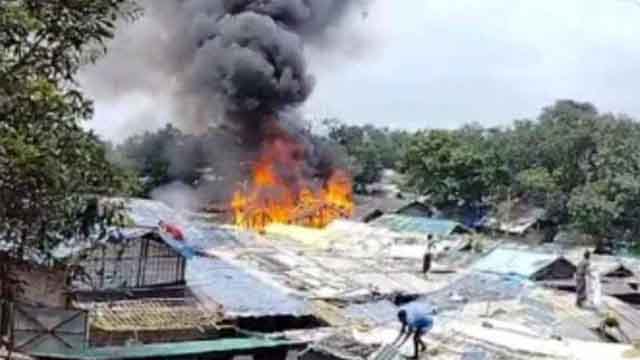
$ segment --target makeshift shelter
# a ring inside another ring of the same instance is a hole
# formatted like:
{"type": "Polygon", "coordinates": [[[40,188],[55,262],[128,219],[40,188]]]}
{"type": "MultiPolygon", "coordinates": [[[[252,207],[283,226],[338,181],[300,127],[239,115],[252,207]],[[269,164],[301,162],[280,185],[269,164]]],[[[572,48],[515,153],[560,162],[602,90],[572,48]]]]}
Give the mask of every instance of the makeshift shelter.
{"type": "Polygon", "coordinates": [[[77,290],[108,290],[184,284],[185,280],[186,259],[184,255],[169,244],[161,235],[154,231],[146,229],[134,229],[116,232],[107,241],[96,244],[91,247],[70,253],[68,258],[79,270],[74,273],[72,286],[77,290]]]}
{"type": "Polygon", "coordinates": [[[494,250],[486,256],[475,263],[472,267],[473,270],[500,274],[515,274],[536,281],[562,279],[571,279],[576,270],[575,266],[563,257],[551,254],[499,248],[494,250]]]}
{"type": "Polygon", "coordinates": [[[402,199],[382,197],[360,196],[354,196],[355,205],[354,212],[351,218],[353,220],[363,222],[369,222],[385,214],[390,214],[395,213],[413,203],[413,201],[402,199]]]}
{"type": "MultiPolygon", "coordinates": [[[[602,294],[612,296],[624,302],[633,306],[640,307],[640,279],[637,274],[638,269],[640,269],[640,260],[631,258],[616,257],[608,255],[592,255],[590,262],[591,264],[591,269],[597,271],[600,275],[602,294]]],[[[544,285],[566,291],[574,292],[576,284],[573,279],[545,281],[544,285]]],[[[569,258],[576,263],[582,259],[583,250],[575,250],[568,254],[569,258]]]]}
{"type": "Polygon", "coordinates": [[[488,216],[484,224],[486,228],[519,238],[524,238],[531,243],[540,243],[544,241],[552,241],[555,233],[548,230],[553,230],[553,224],[545,218],[546,213],[544,209],[529,205],[526,201],[519,200],[508,202],[504,202],[498,205],[497,209],[493,214],[488,216]]]}
{"type": "Polygon", "coordinates": [[[459,205],[455,204],[447,206],[441,207],[434,210],[432,217],[436,219],[443,219],[456,221],[472,229],[480,229],[484,228],[490,208],[488,205],[473,205],[467,204],[459,205]]]}
{"type": "Polygon", "coordinates": [[[430,235],[441,236],[449,236],[455,234],[468,233],[472,231],[459,223],[453,221],[423,218],[393,214],[391,215],[384,215],[377,219],[371,222],[371,225],[386,228],[395,232],[406,233],[430,235]]]}

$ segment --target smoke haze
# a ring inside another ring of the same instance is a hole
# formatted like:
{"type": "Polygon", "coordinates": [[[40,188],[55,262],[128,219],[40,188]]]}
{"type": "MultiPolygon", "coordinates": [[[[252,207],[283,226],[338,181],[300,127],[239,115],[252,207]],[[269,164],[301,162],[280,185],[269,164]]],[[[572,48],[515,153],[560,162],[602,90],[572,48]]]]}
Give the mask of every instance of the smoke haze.
{"type": "MultiPolygon", "coordinates": [[[[292,178],[294,183],[303,178],[328,177],[335,164],[332,153],[303,130],[297,109],[311,94],[315,81],[305,59],[305,46],[329,47],[339,31],[337,26],[344,15],[361,4],[355,0],[206,0],[142,1],[146,15],[136,24],[122,24],[106,58],[83,73],[82,82],[92,96],[101,100],[143,94],[152,99],[152,108],[166,110],[170,122],[184,131],[197,134],[205,134],[211,125],[222,126],[229,136],[240,140],[212,143],[208,148],[218,150],[224,145],[225,156],[230,157],[233,166],[255,159],[265,146],[281,140],[298,144],[283,163],[296,160],[298,168],[282,166],[283,178],[292,178]]],[[[143,120],[126,127],[136,129],[145,128],[144,116],[139,116],[143,120]]],[[[151,129],[158,124],[148,124],[151,129]]]]}

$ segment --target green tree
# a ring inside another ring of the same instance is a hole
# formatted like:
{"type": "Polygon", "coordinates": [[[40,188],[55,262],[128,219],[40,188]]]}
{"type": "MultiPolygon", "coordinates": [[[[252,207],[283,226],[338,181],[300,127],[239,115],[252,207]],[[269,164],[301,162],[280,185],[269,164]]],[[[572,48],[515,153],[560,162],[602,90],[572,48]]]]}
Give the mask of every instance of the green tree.
{"type": "Polygon", "coordinates": [[[133,19],[139,12],[139,8],[127,0],[71,0],[66,1],[6,0],[0,2],[0,99],[0,219],[0,238],[9,244],[14,254],[20,256],[31,250],[46,255],[61,241],[69,238],[86,239],[97,230],[104,228],[112,218],[108,211],[99,211],[97,196],[121,194],[132,190],[131,176],[108,163],[106,148],[95,135],[84,130],[81,122],[92,117],[93,105],[79,90],[74,79],[80,67],[95,60],[106,50],[105,41],[111,37],[117,20],[121,18],[133,19]]]}
{"type": "Polygon", "coordinates": [[[490,185],[489,180],[494,176],[485,170],[490,169],[488,155],[472,143],[463,141],[463,137],[453,131],[439,130],[433,130],[425,132],[419,132],[409,144],[403,164],[403,170],[408,177],[407,186],[422,194],[430,196],[434,204],[444,206],[462,201],[469,205],[481,203],[484,196],[490,194],[490,185]]]}
{"type": "Polygon", "coordinates": [[[387,128],[381,128],[370,125],[359,126],[345,124],[335,119],[324,120],[324,124],[328,129],[328,138],[342,148],[349,158],[349,166],[354,178],[355,192],[364,192],[368,185],[380,180],[382,169],[399,169],[411,136],[407,131],[393,131],[387,128]]]}
{"type": "Polygon", "coordinates": [[[140,177],[144,178],[144,185],[143,194],[147,194],[157,187],[177,181],[192,185],[200,176],[199,170],[204,167],[212,166],[210,159],[214,152],[206,153],[205,148],[208,140],[207,136],[188,135],[168,123],[165,127],[154,132],[147,132],[143,134],[130,137],[122,144],[116,148],[114,157],[118,159],[122,165],[135,171],[140,177]]]}

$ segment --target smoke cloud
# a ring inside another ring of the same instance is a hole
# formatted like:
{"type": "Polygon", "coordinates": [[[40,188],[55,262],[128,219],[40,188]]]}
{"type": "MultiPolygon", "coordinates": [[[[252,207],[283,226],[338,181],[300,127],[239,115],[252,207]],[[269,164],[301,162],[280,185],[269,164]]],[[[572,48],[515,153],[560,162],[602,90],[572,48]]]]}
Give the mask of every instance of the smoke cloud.
{"type": "Polygon", "coordinates": [[[83,74],[82,82],[96,99],[115,98],[123,94],[142,93],[158,100],[158,105],[171,112],[172,122],[181,129],[201,134],[212,124],[222,124],[240,139],[241,150],[226,148],[226,152],[239,151],[256,155],[265,142],[277,138],[290,140],[302,145],[303,150],[290,155],[303,160],[301,177],[326,176],[333,165],[330,152],[301,129],[300,117],[296,110],[311,94],[315,81],[309,70],[304,55],[304,47],[310,44],[321,47],[330,46],[327,35],[335,36],[336,26],[350,9],[357,9],[362,0],[192,0],[158,1],[146,0],[143,4],[146,16],[138,23],[124,26],[118,32],[108,57],[83,74]]]}

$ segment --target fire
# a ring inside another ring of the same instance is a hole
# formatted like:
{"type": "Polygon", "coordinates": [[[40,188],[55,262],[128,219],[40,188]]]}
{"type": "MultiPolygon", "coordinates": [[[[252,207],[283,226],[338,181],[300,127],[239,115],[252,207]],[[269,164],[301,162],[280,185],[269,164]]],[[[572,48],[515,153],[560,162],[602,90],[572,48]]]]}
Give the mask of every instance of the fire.
{"type": "Polygon", "coordinates": [[[250,184],[243,186],[234,193],[231,205],[236,226],[262,231],[270,223],[294,224],[317,228],[322,228],[338,217],[350,217],[353,211],[352,186],[349,175],[341,170],[334,170],[329,178],[323,183],[305,178],[303,171],[302,149],[300,145],[288,139],[276,139],[264,145],[260,158],[254,166],[250,184]]]}

